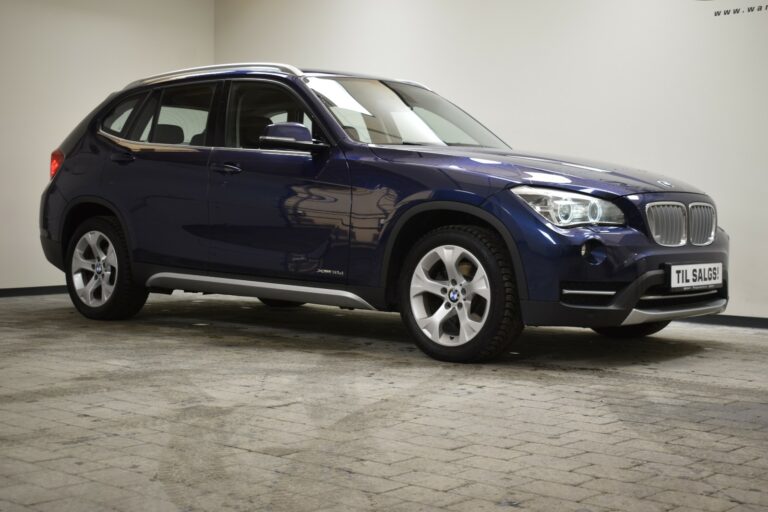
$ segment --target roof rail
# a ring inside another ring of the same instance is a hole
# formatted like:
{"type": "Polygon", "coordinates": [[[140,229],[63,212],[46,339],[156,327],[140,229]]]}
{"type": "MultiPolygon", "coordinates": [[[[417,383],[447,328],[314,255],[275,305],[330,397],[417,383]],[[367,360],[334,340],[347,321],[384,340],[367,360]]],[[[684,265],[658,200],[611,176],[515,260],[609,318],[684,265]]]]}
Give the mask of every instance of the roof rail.
{"type": "Polygon", "coordinates": [[[287,64],[267,62],[256,62],[254,63],[238,63],[220,64],[189,68],[172,71],[154,75],[129,83],[126,88],[138,85],[149,84],[168,79],[172,79],[200,75],[222,71],[231,70],[263,70],[276,71],[302,77],[303,73],[299,68],[287,64]]]}

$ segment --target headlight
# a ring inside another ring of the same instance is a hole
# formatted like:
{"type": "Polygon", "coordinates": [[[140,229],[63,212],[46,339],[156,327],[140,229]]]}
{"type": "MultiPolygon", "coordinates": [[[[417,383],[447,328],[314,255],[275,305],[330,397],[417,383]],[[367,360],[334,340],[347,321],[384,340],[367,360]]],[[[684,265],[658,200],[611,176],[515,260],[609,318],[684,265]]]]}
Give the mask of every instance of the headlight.
{"type": "Polygon", "coordinates": [[[576,193],[553,189],[519,186],[510,190],[521,198],[536,212],[550,222],[559,227],[568,227],[587,224],[620,225],[625,224],[625,218],[621,210],[612,203],[589,195],[576,193]]]}

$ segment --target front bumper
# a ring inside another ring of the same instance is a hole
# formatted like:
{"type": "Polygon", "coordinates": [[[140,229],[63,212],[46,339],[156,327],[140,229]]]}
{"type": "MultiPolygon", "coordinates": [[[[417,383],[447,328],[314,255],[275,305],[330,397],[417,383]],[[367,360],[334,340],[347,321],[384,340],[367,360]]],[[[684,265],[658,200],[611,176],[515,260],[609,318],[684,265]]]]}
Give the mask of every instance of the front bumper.
{"type": "Polygon", "coordinates": [[[545,222],[520,201],[511,199],[509,190],[488,199],[486,208],[501,220],[516,242],[519,258],[516,270],[523,279],[520,296],[523,322],[528,325],[545,325],[594,327],[627,325],[718,313],[724,310],[728,299],[728,266],[729,236],[718,227],[714,242],[705,246],[666,247],[656,244],[647,231],[641,213],[649,201],[673,200],[687,204],[691,202],[713,202],[707,196],[696,194],[649,194],[634,196],[634,203],[623,206],[628,218],[627,226],[590,226],[560,229],[545,222]],[[668,287],[669,265],[721,263],[723,271],[723,286],[715,290],[694,290],[690,292],[675,292],[668,287]]]}
{"type": "MultiPolygon", "coordinates": [[[[689,317],[720,313],[725,310],[728,300],[727,282],[719,289],[676,293],[665,292],[666,280],[666,272],[661,269],[647,272],[631,283],[620,287],[611,295],[583,295],[587,298],[592,297],[605,304],[581,304],[567,303],[565,294],[560,302],[521,300],[522,313],[525,324],[532,325],[596,327],[639,324],[650,322],[665,321],[689,317]]],[[[600,290],[601,293],[609,293],[609,290],[600,290]]]]}

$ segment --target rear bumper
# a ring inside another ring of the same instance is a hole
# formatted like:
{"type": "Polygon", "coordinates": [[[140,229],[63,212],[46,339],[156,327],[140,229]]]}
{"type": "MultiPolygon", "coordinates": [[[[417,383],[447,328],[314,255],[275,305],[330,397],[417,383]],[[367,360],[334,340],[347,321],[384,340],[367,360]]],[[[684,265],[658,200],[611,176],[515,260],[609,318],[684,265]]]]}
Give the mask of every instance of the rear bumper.
{"type": "Polygon", "coordinates": [[[719,289],[681,293],[658,292],[666,286],[666,274],[664,270],[656,270],[647,272],[634,281],[613,292],[594,296],[605,303],[600,305],[584,305],[570,304],[563,301],[520,301],[525,325],[596,327],[640,324],[650,322],[665,321],[689,317],[720,313],[725,310],[728,300],[727,281],[719,289]]]}
{"type": "Polygon", "coordinates": [[[43,233],[42,232],[40,238],[43,251],[47,260],[62,271],[64,270],[64,261],[61,243],[53,240],[43,233]]]}

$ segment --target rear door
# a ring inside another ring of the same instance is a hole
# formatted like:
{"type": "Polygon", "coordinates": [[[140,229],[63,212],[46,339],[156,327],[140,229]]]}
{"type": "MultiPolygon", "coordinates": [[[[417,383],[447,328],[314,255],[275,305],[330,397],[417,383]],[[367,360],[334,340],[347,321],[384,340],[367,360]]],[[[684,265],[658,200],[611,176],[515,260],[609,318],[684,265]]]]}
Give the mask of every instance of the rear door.
{"type": "Polygon", "coordinates": [[[271,80],[250,79],[231,81],[225,104],[224,147],[217,147],[212,155],[210,181],[211,271],[262,277],[285,278],[337,283],[346,281],[348,258],[351,193],[347,164],[342,151],[332,145],[328,150],[315,153],[307,151],[262,149],[259,140],[269,124],[280,122],[300,122],[311,128],[314,138],[328,142],[327,137],[306,105],[287,85],[271,80]]]}
{"type": "Polygon", "coordinates": [[[166,266],[205,269],[207,265],[207,243],[205,238],[208,220],[207,202],[208,164],[212,149],[206,145],[211,108],[217,86],[216,81],[165,87],[152,91],[146,96],[136,114],[132,115],[128,126],[116,132],[102,125],[102,134],[109,144],[109,149],[102,180],[104,190],[127,219],[134,261],[166,266]]]}

